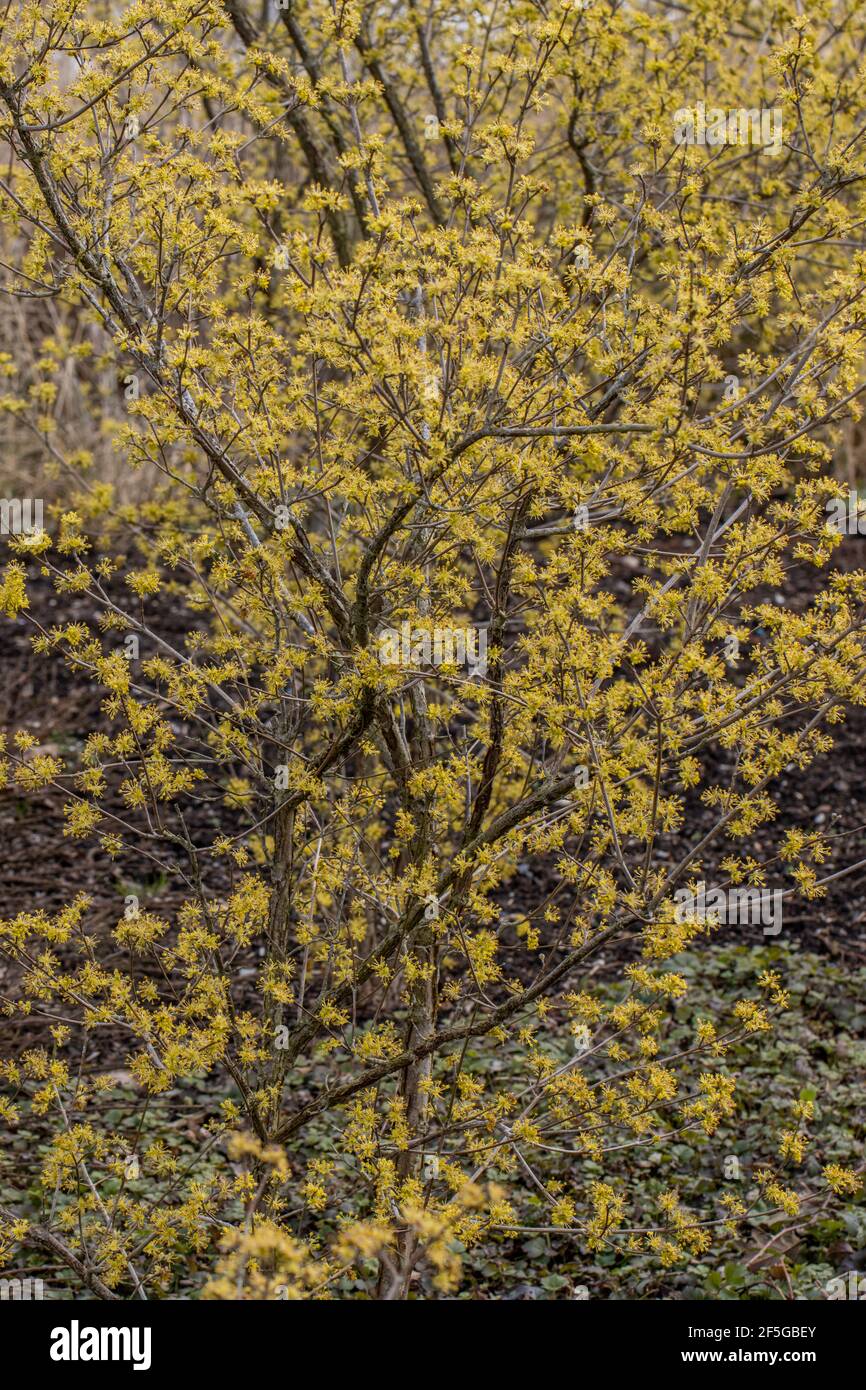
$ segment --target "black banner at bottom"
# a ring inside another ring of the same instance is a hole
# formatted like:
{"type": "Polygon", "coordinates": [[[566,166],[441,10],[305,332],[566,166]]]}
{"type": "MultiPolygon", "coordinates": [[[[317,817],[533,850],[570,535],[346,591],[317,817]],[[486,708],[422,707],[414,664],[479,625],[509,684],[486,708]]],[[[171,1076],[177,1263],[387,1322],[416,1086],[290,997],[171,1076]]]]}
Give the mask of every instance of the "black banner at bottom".
{"type": "Polygon", "coordinates": [[[378,1308],[369,1302],[142,1302],[0,1301],[0,1330],[6,1351],[25,1346],[27,1364],[50,1384],[102,1382],[105,1377],[183,1375],[297,1375],[301,1365],[316,1360],[328,1380],[341,1372],[368,1380],[375,1366],[390,1380],[394,1373],[385,1369],[392,1356],[410,1390],[418,1362],[381,1337],[411,1333],[420,1359],[419,1377],[426,1382],[437,1365],[464,1380],[478,1368],[488,1377],[500,1367],[515,1376],[517,1355],[560,1359],[574,1371],[594,1365],[595,1373],[680,1375],[698,1386],[709,1372],[761,1369],[769,1384],[791,1372],[826,1375],[856,1367],[865,1318],[858,1302],[644,1302],[565,1300],[507,1305],[455,1299],[378,1308]],[[449,1351],[443,1337],[459,1336],[461,1352],[449,1351]],[[427,1353],[422,1351],[424,1336],[431,1337],[427,1353]]]}

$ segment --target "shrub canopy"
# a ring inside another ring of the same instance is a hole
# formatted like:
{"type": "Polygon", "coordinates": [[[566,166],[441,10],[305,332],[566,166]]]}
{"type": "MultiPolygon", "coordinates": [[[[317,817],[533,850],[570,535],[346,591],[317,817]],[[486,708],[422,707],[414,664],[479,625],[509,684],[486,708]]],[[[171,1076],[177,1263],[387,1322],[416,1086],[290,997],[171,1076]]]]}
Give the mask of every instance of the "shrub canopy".
{"type": "Polygon", "coordinates": [[[101,1297],[168,1291],[183,1260],[196,1258],[211,1297],[380,1296],[458,1289],[461,1250],[516,1230],[564,1232],[580,1251],[648,1250],[671,1267],[705,1254],[724,1222],[797,1212],[858,1184],[842,1165],[798,1174],[812,1101],[800,1099],[755,1157],[752,1187],[692,1190],[660,1180],[650,1206],[608,1175],[607,1154],[667,1150],[682,1135],[729,1133],[736,1120],[736,1078],[725,1057],[747,1037],[758,1047],[787,993],[772,968],[684,1031],[671,1021],[687,982],[671,959],[713,930],[713,916],[679,909],[674,893],[704,883],[817,896],[828,845],[821,832],[775,832],[777,778],[827,752],[847,704],[862,701],[864,574],[825,570],[841,534],[827,525],[840,427],[858,413],[863,345],[864,19],[856,5],[592,1],[398,4],[39,3],[5,14],[0,52],[4,312],[16,335],[5,355],[7,433],[34,463],[28,491],[47,496],[45,528],[12,536],[0,601],[8,618],[34,621],[36,650],[102,691],[101,717],[78,747],[53,753],[10,730],[7,774],[23,794],[53,787],[64,799],[67,831],[121,866],[126,882],[168,881],[178,900],[168,914],[133,892],[110,932],[96,930],[86,898],[3,922],[1,944],[16,970],[7,1010],[50,1023],[53,1040],[5,1066],[8,1120],[46,1113],[55,1133],[38,1175],[52,1210],[7,1209],[9,1240],[59,1241],[68,1265],[101,1297]],[[207,1117],[190,1164],[105,1118],[109,1071],[79,1061],[105,1035],[131,1074],[133,1115],[212,1077],[207,1117]],[[32,589],[49,580],[63,600],[62,620],[44,625],[32,589]],[[785,601],[792,564],[814,574],[807,605],[785,601]],[[598,955],[620,963],[617,989],[597,990],[598,955]]]}

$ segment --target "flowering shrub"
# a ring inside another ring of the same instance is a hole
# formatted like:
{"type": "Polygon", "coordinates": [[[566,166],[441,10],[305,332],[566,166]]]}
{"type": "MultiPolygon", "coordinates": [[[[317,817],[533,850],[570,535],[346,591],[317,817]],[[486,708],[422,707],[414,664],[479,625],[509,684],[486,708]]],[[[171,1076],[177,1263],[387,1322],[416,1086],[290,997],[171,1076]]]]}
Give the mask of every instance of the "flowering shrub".
{"type": "Polygon", "coordinates": [[[825,569],[844,537],[827,512],[848,489],[832,470],[839,428],[858,413],[864,330],[862,16],[837,26],[833,4],[765,10],[743,0],[668,8],[603,1],[383,7],[309,0],[282,9],[196,0],[117,5],[40,0],[4,17],[1,59],[3,274],[39,345],[4,354],[9,432],[37,441],[45,527],[11,527],[0,605],[8,620],[33,620],[35,652],[99,688],[102,714],[79,749],[47,751],[22,727],[5,738],[6,776],[22,796],[50,787],[64,798],[66,833],[137,881],[162,875],[184,899],[170,914],[130,892],[111,933],[95,930],[84,895],[57,913],[27,910],[2,922],[9,1016],[45,1021],[44,1044],[3,1065],[5,1125],[50,1121],[53,1140],[24,1176],[45,1198],[3,1205],[7,1244],[50,1248],[97,1298],[159,1296],[191,1265],[206,1298],[401,1297],[459,1290],[463,1252],[514,1230],[567,1232],[582,1252],[648,1253],[665,1269],[710,1257],[714,1236],[754,1212],[805,1220],[813,1201],[858,1191],[857,1173],[834,1161],[804,1175],[812,1101],[800,1098],[757,1154],[749,1191],[662,1189],[650,1210],[622,1176],[622,1150],[652,1153],[736,1122],[735,1050],[761,1044],[788,1001],[783,975],[768,968],[684,1032],[673,1021],[688,983],[673,959],[713,934],[715,915],[681,908],[715,866],[713,888],[820,896],[826,835],[775,829],[777,779],[827,753],[848,704],[863,701],[866,575],[825,569]],[[207,1077],[209,1102],[193,1154],[182,1164],[152,1120],[207,1077]],[[91,1043],[107,1035],[130,1076],[123,1120],[109,1120],[112,1067],[82,1065],[91,1043]],[[679,129],[700,109],[774,111],[772,124],[756,121],[679,129]],[[49,580],[62,603],[57,623],[39,621],[32,588],[49,580]],[[792,564],[813,574],[807,606],[784,599],[792,564]],[[597,989],[598,959],[619,962],[618,988],[597,989]],[[671,848],[700,812],[687,852],[671,848]],[[768,124],[775,146],[746,138],[768,124]]]}

